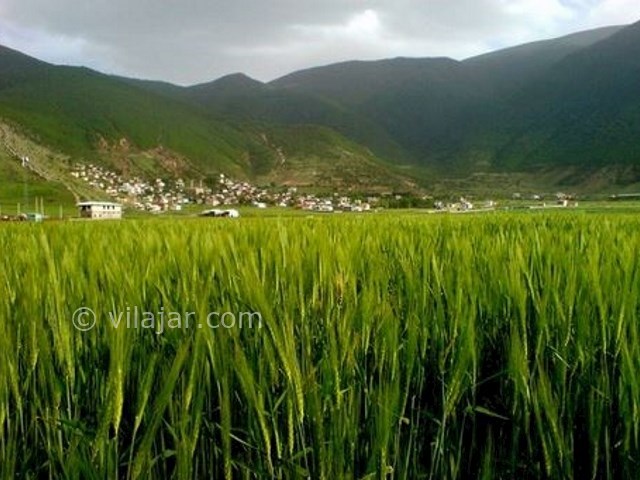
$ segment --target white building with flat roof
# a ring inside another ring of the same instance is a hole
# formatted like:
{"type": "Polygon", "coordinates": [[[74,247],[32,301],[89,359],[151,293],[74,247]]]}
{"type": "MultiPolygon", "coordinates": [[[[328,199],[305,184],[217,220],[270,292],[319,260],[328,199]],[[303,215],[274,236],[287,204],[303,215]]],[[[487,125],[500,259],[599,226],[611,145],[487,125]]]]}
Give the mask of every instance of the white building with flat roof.
{"type": "Polygon", "coordinates": [[[82,202],[77,204],[81,218],[92,219],[122,219],[122,205],[117,203],[93,201],[88,201],[86,202],[82,202]]]}

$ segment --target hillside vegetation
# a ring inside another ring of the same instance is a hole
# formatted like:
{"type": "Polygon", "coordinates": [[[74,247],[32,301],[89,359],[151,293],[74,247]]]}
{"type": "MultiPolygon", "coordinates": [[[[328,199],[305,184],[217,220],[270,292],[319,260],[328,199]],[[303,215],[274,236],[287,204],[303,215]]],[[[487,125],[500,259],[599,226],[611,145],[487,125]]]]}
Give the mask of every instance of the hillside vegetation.
{"type": "MultiPolygon", "coordinates": [[[[148,84],[111,77],[82,68],[52,66],[2,47],[0,51],[0,115],[40,143],[79,160],[106,163],[121,170],[139,171],[136,159],[143,155],[150,157],[153,166],[147,175],[182,175],[193,178],[206,178],[222,172],[240,179],[252,179],[260,182],[279,178],[279,174],[271,170],[279,165],[281,145],[264,141],[264,136],[272,136],[272,125],[236,121],[219,117],[186,102],[140,87],[148,84]]],[[[297,184],[322,182],[329,176],[345,183],[339,172],[345,164],[338,161],[335,150],[341,148],[349,149],[348,170],[386,186],[390,168],[373,155],[336,133],[322,134],[320,129],[278,128],[273,133],[288,146],[290,157],[301,163],[302,150],[295,150],[299,145],[311,144],[315,146],[313,156],[304,167],[304,175],[298,179],[296,170],[290,167],[285,175],[297,184]],[[311,168],[318,175],[307,175],[311,168]]]]}
{"type": "Polygon", "coordinates": [[[57,215],[60,207],[69,207],[82,198],[103,198],[103,195],[70,175],[71,160],[69,156],[63,155],[43,146],[6,123],[0,122],[0,208],[3,215],[41,210],[37,205],[40,201],[46,212],[51,215],[57,215]],[[28,158],[28,163],[22,160],[28,158]]]}
{"type": "Polygon", "coordinates": [[[462,61],[443,58],[400,58],[370,62],[346,62],[292,73],[266,84],[239,73],[190,87],[108,76],[83,68],[53,66],[0,47],[0,116],[20,127],[41,143],[75,158],[103,162],[123,171],[139,169],[142,156],[145,174],[206,178],[221,173],[262,183],[339,186],[347,185],[394,189],[399,185],[434,184],[442,180],[490,178],[478,174],[541,177],[549,188],[566,185],[585,190],[629,186],[639,182],[640,145],[637,141],[640,128],[640,23],[624,27],[609,27],[507,49],[462,61]]]}
{"type": "MultiPolygon", "coordinates": [[[[629,173],[627,166],[640,162],[636,139],[640,126],[640,89],[637,63],[640,26],[610,27],[507,49],[462,61],[440,58],[415,59],[401,58],[371,62],[348,62],[296,72],[265,85],[236,75],[215,82],[186,89],[179,96],[237,118],[256,118],[284,123],[314,123],[329,126],[367,146],[374,152],[399,164],[408,162],[425,167],[440,176],[454,174],[462,176],[480,172],[531,172],[555,170],[557,182],[577,167],[581,168],[574,185],[587,184],[606,167],[629,173]]],[[[612,183],[637,181],[636,175],[619,174],[612,179],[612,183]]]]}

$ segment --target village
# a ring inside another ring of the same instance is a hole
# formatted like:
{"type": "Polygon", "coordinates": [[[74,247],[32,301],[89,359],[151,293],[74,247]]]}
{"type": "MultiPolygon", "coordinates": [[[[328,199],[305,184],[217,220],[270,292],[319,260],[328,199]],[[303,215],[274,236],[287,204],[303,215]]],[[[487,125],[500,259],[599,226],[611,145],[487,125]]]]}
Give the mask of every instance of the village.
{"type": "Polygon", "coordinates": [[[356,199],[336,193],[327,198],[306,193],[300,193],[296,187],[290,187],[282,191],[274,191],[264,188],[259,188],[247,182],[234,180],[221,173],[215,186],[207,186],[201,181],[179,179],[172,181],[160,179],[149,180],[138,177],[126,178],[101,166],[90,164],[76,164],[70,174],[76,178],[84,181],[94,188],[103,192],[114,202],[138,210],[152,213],[179,212],[189,205],[197,205],[213,209],[225,206],[253,206],[259,209],[265,209],[270,207],[289,208],[328,213],[337,211],[368,212],[379,201],[379,197],[370,197],[366,200],[356,199]]]}
{"type": "MultiPolygon", "coordinates": [[[[507,205],[499,206],[493,199],[475,203],[465,197],[450,201],[442,201],[426,195],[413,199],[390,193],[384,195],[356,198],[336,192],[324,196],[300,191],[296,187],[274,188],[257,187],[246,181],[237,181],[223,174],[219,174],[215,181],[206,183],[201,180],[167,179],[156,178],[151,180],[136,176],[127,177],[100,165],[76,163],[69,174],[102,194],[96,194],[99,198],[77,203],[79,218],[96,219],[121,219],[125,209],[156,214],[163,214],[187,211],[204,216],[239,218],[239,210],[230,207],[248,206],[259,209],[276,208],[322,213],[343,213],[348,212],[363,213],[381,210],[385,208],[419,208],[429,213],[480,213],[503,209],[523,208],[535,210],[542,209],[575,207],[579,205],[574,196],[562,193],[525,196],[516,192],[511,199],[519,206],[507,205]],[[410,200],[417,200],[417,205],[412,204],[410,200]]],[[[44,211],[36,209],[33,213],[20,213],[13,217],[0,214],[0,220],[41,221],[45,218],[44,211]]],[[[29,167],[29,159],[20,157],[23,167],[29,167]]]]}
{"type": "MultiPolygon", "coordinates": [[[[252,206],[259,209],[274,208],[293,208],[305,211],[327,213],[376,211],[389,204],[389,198],[385,203],[380,196],[369,196],[365,198],[355,198],[336,192],[326,197],[300,192],[295,186],[280,191],[257,187],[245,181],[236,181],[221,173],[214,186],[207,186],[201,181],[177,179],[173,181],[157,179],[151,181],[138,177],[126,178],[101,166],[76,164],[72,172],[73,177],[80,179],[109,196],[112,202],[142,211],[158,214],[165,212],[179,212],[188,205],[202,206],[204,216],[239,216],[237,210],[222,208],[234,206],[252,206]]],[[[420,198],[422,207],[432,213],[479,213],[499,209],[495,200],[486,200],[477,204],[465,197],[449,202],[435,200],[429,196],[424,196],[420,198]]],[[[521,205],[518,207],[535,210],[541,209],[578,207],[575,196],[559,192],[554,194],[533,194],[528,197],[516,192],[511,199],[521,205]]],[[[392,204],[402,202],[403,196],[390,194],[392,204]]],[[[514,206],[505,206],[506,210],[514,206]]]]}

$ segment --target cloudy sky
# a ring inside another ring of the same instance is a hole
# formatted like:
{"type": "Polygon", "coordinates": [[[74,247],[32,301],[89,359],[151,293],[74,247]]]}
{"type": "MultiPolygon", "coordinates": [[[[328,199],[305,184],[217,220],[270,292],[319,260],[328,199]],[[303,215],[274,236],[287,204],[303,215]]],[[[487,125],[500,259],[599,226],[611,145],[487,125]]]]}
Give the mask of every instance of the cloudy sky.
{"type": "Polygon", "coordinates": [[[0,0],[0,43],[44,60],[60,64],[84,65],[106,72],[141,78],[159,79],[185,85],[208,81],[229,73],[244,72],[258,79],[269,80],[298,69],[352,59],[373,59],[403,56],[448,56],[459,59],[504,47],[600,26],[631,23],[640,20],[640,0],[233,0],[0,0]]]}

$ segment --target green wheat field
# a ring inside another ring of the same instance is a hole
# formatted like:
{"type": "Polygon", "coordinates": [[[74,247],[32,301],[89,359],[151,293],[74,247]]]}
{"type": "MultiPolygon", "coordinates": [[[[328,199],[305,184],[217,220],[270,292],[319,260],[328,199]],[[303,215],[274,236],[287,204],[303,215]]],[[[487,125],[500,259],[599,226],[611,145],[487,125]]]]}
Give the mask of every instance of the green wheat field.
{"type": "Polygon", "coordinates": [[[611,215],[555,213],[478,216],[401,216],[224,219],[142,220],[102,223],[77,222],[0,226],[0,478],[131,479],[145,478],[412,479],[597,479],[640,478],[640,217],[626,214],[611,215]],[[134,307],[153,312],[260,312],[262,328],[167,328],[163,332],[111,323],[106,313],[134,307]],[[73,313],[84,306],[97,313],[96,327],[85,332],[74,327],[73,313]]]}

